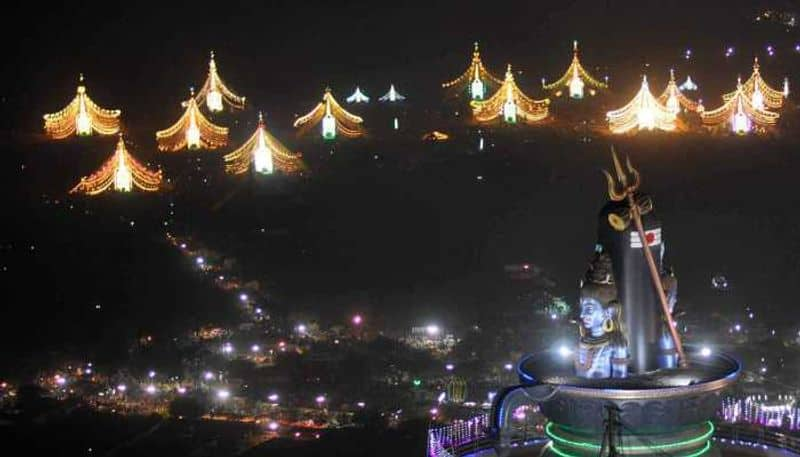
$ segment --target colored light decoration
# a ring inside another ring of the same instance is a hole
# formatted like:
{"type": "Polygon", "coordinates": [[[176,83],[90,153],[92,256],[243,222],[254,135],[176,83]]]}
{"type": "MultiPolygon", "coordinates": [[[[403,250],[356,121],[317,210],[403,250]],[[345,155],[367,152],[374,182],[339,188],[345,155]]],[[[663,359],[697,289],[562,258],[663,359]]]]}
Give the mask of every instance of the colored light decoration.
{"type": "Polygon", "coordinates": [[[414,379],[413,379],[412,383],[414,387],[418,387],[421,386],[422,382],[421,379],[416,378],[414,379]]]}
{"type": "Polygon", "coordinates": [[[92,175],[82,177],[79,183],[71,189],[69,193],[77,193],[91,196],[100,194],[110,189],[120,192],[131,192],[135,188],[148,192],[154,192],[160,189],[162,182],[162,172],[149,170],[130,155],[126,148],[122,135],[120,135],[114,154],[92,175]]]}
{"type": "Polygon", "coordinates": [[[725,53],[725,57],[731,57],[733,54],[734,56],[735,51],[734,47],[730,46],[726,48],[725,53]]]}
{"type": "Polygon", "coordinates": [[[361,325],[363,323],[363,319],[361,315],[357,314],[355,315],[354,315],[352,319],[352,323],[357,326],[361,325]]]}
{"type": "Polygon", "coordinates": [[[362,118],[348,112],[342,108],[332,95],[330,88],[326,88],[322,101],[318,104],[309,113],[296,119],[294,123],[294,128],[300,128],[298,135],[302,136],[311,128],[322,122],[322,137],[326,140],[333,140],[340,134],[348,138],[356,138],[364,135],[363,122],[362,118]]]}
{"type": "Polygon", "coordinates": [[[181,105],[187,109],[175,124],[166,129],[156,132],[156,139],[159,151],[174,152],[186,148],[191,150],[200,148],[213,149],[225,146],[228,140],[228,128],[215,125],[200,112],[193,90],[191,90],[191,97],[181,105]]]}
{"type": "Polygon", "coordinates": [[[774,51],[775,53],[774,47],[771,45],[767,45],[766,48],[767,53],[770,57],[774,56],[774,51]]]}
{"type": "Polygon", "coordinates": [[[397,92],[394,85],[390,83],[390,87],[386,94],[379,98],[379,101],[384,102],[394,102],[405,101],[406,97],[397,92]]]}
{"type": "Polygon", "coordinates": [[[346,98],[346,102],[351,104],[354,103],[358,104],[359,103],[369,103],[370,98],[363,93],[357,85],[354,92],[351,96],[346,98]]]}
{"type": "Polygon", "coordinates": [[[226,174],[242,174],[248,171],[252,165],[253,171],[262,174],[271,174],[277,169],[286,174],[294,174],[306,169],[299,153],[293,153],[266,129],[262,114],[259,113],[257,129],[244,144],[224,157],[226,174]]]}
{"type": "Polygon", "coordinates": [[[479,44],[475,41],[472,60],[469,66],[464,73],[458,77],[441,85],[451,95],[463,92],[468,90],[471,100],[484,100],[488,89],[498,87],[502,85],[503,81],[489,72],[483,64],[480,57],[479,44]]]}
{"type": "Polygon", "coordinates": [[[221,112],[226,104],[233,109],[241,110],[245,108],[246,97],[236,95],[232,90],[230,90],[219,75],[215,60],[215,53],[211,50],[210,55],[208,76],[203,85],[194,98],[198,104],[205,103],[210,112],[221,112]]]}
{"type": "Polygon", "coordinates": [[[686,60],[689,60],[691,58],[692,54],[692,50],[690,49],[686,49],[684,53],[684,56],[686,60]]]}
{"type": "MultiPolygon", "coordinates": [[[[783,91],[775,89],[768,85],[762,77],[760,71],[760,67],[757,56],[755,58],[751,75],[745,82],[741,84],[743,93],[751,99],[750,104],[761,110],[772,110],[782,108],[785,98],[783,91]],[[762,108],[757,107],[763,104],[762,108]]],[[[738,92],[738,85],[737,90],[723,95],[723,100],[726,102],[736,97],[738,92]]]]}
{"type": "Polygon", "coordinates": [[[120,128],[120,110],[112,110],[101,108],[90,99],[86,92],[83,73],[79,77],[79,84],[77,88],[77,94],[67,106],[58,112],[44,115],[44,129],[47,136],[52,139],[57,140],[68,138],[74,134],[78,136],[87,136],[95,132],[101,135],[110,135],[118,133],[120,128]]]}
{"type": "Polygon", "coordinates": [[[536,100],[532,99],[523,93],[516,84],[509,63],[506,73],[504,82],[493,96],[485,100],[473,100],[471,104],[475,118],[480,122],[491,122],[501,116],[506,123],[515,123],[519,120],[528,123],[534,123],[545,119],[549,114],[550,99],[536,100]]]}
{"type": "Polygon", "coordinates": [[[571,99],[580,99],[584,97],[584,90],[587,85],[590,89],[590,95],[596,95],[596,90],[608,88],[607,81],[605,83],[598,80],[591,76],[582,65],[579,58],[578,42],[576,39],[573,43],[573,58],[569,66],[561,78],[550,84],[545,84],[543,78],[543,88],[547,91],[553,92],[557,96],[562,95],[565,87],[571,99]]]}
{"type": "MultiPolygon", "coordinates": [[[[776,124],[780,114],[764,109],[758,109],[752,102],[752,96],[748,96],[745,91],[744,86],[739,79],[737,83],[737,90],[729,98],[726,93],[724,104],[713,110],[707,110],[701,113],[701,118],[703,125],[712,130],[718,130],[729,128],[734,134],[743,135],[749,133],[755,128],[760,132],[771,126],[776,124]]],[[[735,327],[737,332],[741,330],[741,325],[737,323],[735,327]]],[[[763,102],[767,104],[766,97],[763,102]]]]}
{"type": "Polygon", "coordinates": [[[680,85],[677,87],[682,91],[694,91],[698,90],[698,86],[691,78],[691,76],[687,75],[687,77],[685,81],[680,85]]]}
{"type": "Polygon", "coordinates": [[[698,103],[688,98],[682,93],[675,80],[674,70],[671,68],[669,82],[663,93],[658,98],[658,102],[664,105],[671,112],[676,116],[683,108],[689,111],[696,112],[698,108],[698,103]]]}
{"type": "Polygon", "coordinates": [[[675,129],[675,114],[657,100],[650,92],[646,76],[643,76],[642,84],[639,91],[629,103],[620,109],[608,112],[607,116],[611,132],[617,134],[628,133],[635,129],[640,130],[656,130],[671,131],[675,129]]]}

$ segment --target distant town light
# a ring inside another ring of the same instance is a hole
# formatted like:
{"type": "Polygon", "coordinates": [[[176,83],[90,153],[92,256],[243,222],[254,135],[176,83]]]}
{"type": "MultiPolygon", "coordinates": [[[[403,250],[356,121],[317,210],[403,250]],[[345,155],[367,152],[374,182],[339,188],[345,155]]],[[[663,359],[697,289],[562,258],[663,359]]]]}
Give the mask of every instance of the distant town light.
{"type": "Polygon", "coordinates": [[[260,350],[260,346],[256,344],[255,344],[251,346],[251,351],[254,352],[259,352],[260,350]]]}
{"type": "Polygon", "coordinates": [[[352,322],[354,325],[358,325],[362,324],[363,320],[362,316],[358,314],[357,314],[352,318],[352,322]]]}
{"type": "Polygon", "coordinates": [[[180,248],[182,249],[186,249],[187,247],[186,243],[181,243],[180,248]]]}
{"type": "Polygon", "coordinates": [[[153,384],[149,384],[145,389],[148,394],[155,394],[157,390],[155,386],[153,384]]]}
{"type": "Polygon", "coordinates": [[[704,357],[708,357],[710,356],[712,352],[710,347],[706,346],[705,346],[701,348],[700,355],[704,357]]]}
{"type": "Polygon", "coordinates": [[[504,365],[504,369],[507,371],[512,371],[513,369],[513,364],[509,363],[507,363],[504,365]]]}
{"type": "Polygon", "coordinates": [[[181,386],[177,388],[177,392],[182,395],[183,394],[185,394],[187,390],[185,387],[181,386]]]}
{"type": "Polygon", "coordinates": [[[222,389],[217,392],[217,397],[222,400],[225,400],[229,398],[230,397],[230,393],[228,390],[222,389]]]}
{"type": "Polygon", "coordinates": [[[277,422],[273,421],[269,423],[268,428],[268,429],[272,431],[276,431],[279,427],[279,425],[277,422]]]}
{"type": "Polygon", "coordinates": [[[306,325],[302,324],[299,324],[296,329],[298,333],[303,334],[305,334],[307,330],[307,329],[306,325]]]}
{"type": "Polygon", "coordinates": [[[445,365],[445,369],[448,371],[453,371],[455,367],[454,364],[450,363],[448,363],[445,365]]]}
{"type": "Polygon", "coordinates": [[[120,392],[125,392],[127,388],[125,384],[120,384],[117,386],[117,390],[120,392]]]}
{"type": "Polygon", "coordinates": [[[242,293],[241,295],[240,293],[239,299],[244,302],[246,302],[248,299],[248,295],[244,293],[242,293]]]}
{"type": "Polygon", "coordinates": [[[262,310],[259,306],[258,308],[255,308],[255,313],[258,314],[262,314],[262,310]]]}
{"type": "Polygon", "coordinates": [[[571,348],[570,350],[567,346],[561,345],[558,350],[559,354],[561,357],[566,358],[573,354],[571,348]]]}
{"type": "Polygon", "coordinates": [[[432,324],[430,324],[426,326],[426,333],[430,336],[435,336],[439,334],[441,330],[440,329],[438,325],[432,324]]]}
{"type": "Polygon", "coordinates": [[[366,402],[360,401],[356,403],[359,408],[364,408],[366,404],[364,403],[366,402]]]}
{"type": "Polygon", "coordinates": [[[316,403],[321,405],[322,404],[326,401],[326,397],[323,395],[318,395],[315,399],[315,401],[316,403]]]}
{"type": "Polygon", "coordinates": [[[445,392],[441,392],[437,398],[437,402],[440,404],[443,403],[446,398],[446,394],[445,392]]]}
{"type": "Polygon", "coordinates": [[[151,370],[150,370],[148,374],[148,377],[152,379],[153,378],[155,377],[156,373],[155,371],[151,370]]]}
{"type": "Polygon", "coordinates": [[[202,265],[205,263],[205,259],[201,256],[197,256],[195,260],[197,265],[202,265]]]}
{"type": "Polygon", "coordinates": [[[66,383],[66,379],[60,375],[55,375],[55,383],[60,386],[62,386],[66,383]]]}
{"type": "Polygon", "coordinates": [[[274,403],[278,401],[279,399],[279,395],[275,393],[271,394],[266,398],[269,400],[269,401],[274,403]]]}
{"type": "Polygon", "coordinates": [[[208,381],[214,378],[214,376],[212,372],[209,371],[204,373],[204,379],[208,381]]]}
{"type": "Polygon", "coordinates": [[[735,331],[739,332],[740,330],[741,332],[741,325],[737,323],[734,327],[735,331]]]}
{"type": "Polygon", "coordinates": [[[494,391],[489,391],[487,394],[487,398],[489,402],[493,401],[496,396],[497,393],[494,391]]]}
{"type": "Polygon", "coordinates": [[[233,351],[233,347],[231,343],[224,343],[222,347],[222,351],[227,354],[231,354],[233,351]]]}
{"type": "Polygon", "coordinates": [[[417,378],[413,379],[412,383],[414,387],[419,387],[422,383],[421,379],[417,378]]]}
{"type": "Polygon", "coordinates": [[[430,413],[432,416],[436,416],[437,415],[439,411],[438,408],[432,408],[431,410],[430,408],[430,413]]]}

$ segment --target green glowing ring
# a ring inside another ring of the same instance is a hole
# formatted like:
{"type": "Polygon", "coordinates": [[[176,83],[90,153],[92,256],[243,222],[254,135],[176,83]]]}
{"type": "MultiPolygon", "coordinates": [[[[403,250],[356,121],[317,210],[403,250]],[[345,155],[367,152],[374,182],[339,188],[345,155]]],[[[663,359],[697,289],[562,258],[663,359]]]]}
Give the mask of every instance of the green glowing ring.
{"type": "MultiPolygon", "coordinates": [[[[654,450],[663,450],[678,447],[682,447],[709,440],[716,429],[711,421],[707,421],[708,430],[702,434],[695,437],[680,441],[675,442],[650,446],[643,445],[629,446],[619,446],[618,449],[622,452],[631,451],[654,450]]],[[[576,441],[565,438],[552,432],[553,422],[549,422],[545,428],[546,435],[555,442],[562,443],[568,446],[597,451],[601,451],[601,446],[597,444],[583,441],[576,441]]],[[[695,457],[689,455],[684,457],[695,457]]],[[[561,456],[564,457],[574,457],[572,456],[561,456]]]]}
{"type": "MultiPolygon", "coordinates": [[[[711,447],[711,442],[707,441],[704,447],[698,451],[686,455],[680,456],[676,457],[699,457],[708,451],[711,447]]],[[[560,457],[579,457],[572,454],[567,453],[559,449],[551,442],[548,448],[560,457]]]]}

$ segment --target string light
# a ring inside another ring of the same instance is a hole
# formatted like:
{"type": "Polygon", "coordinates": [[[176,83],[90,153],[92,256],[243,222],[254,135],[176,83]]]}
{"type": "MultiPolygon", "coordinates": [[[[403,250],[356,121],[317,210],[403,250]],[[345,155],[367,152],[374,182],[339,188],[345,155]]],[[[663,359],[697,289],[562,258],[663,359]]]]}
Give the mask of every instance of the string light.
{"type": "Polygon", "coordinates": [[[359,137],[365,134],[362,124],[364,119],[351,113],[342,108],[332,95],[330,88],[326,88],[322,101],[318,104],[307,114],[297,119],[294,123],[294,128],[300,128],[299,135],[303,135],[311,128],[322,122],[322,135],[324,139],[329,140],[334,139],[339,134],[349,138],[359,137]]]}
{"type": "Polygon", "coordinates": [[[299,153],[293,153],[271,134],[266,130],[262,115],[260,112],[257,129],[243,145],[234,151],[224,156],[226,174],[241,174],[247,172],[252,164],[254,171],[264,174],[271,174],[276,168],[287,174],[291,174],[303,170],[305,166],[299,153]]]}
{"type": "Polygon", "coordinates": [[[190,99],[182,103],[186,110],[179,120],[169,128],[156,132],[156,138],[159,150],[172,152],[180,150],[186,147],[191,150],[200,148],[213,149],[227,145],[228,129],[214,124],[201,113],[197,104],[197,100],[192,90],[190,99]]]}
{"type": "Polygon", "coordinates": [[[489,72],[482,63],[480,56],[479,45],[475,41],[472,60],[469,66],[463,74],[453,80],[442,84],[442,87],[452,93],[468,91],[472,100],[483,100],[487,92],[487,86],[498,87],[503,84],[503,81],[489,72]]]}
{"type": "Polygon", "coordinates": [[[667,131],[675,130],[675,114],[658,101],[650,92],[646,76],[643,76],[642,84],[639,91],[629,103],[620,109],[608,112],[607,116],[610,130],[616,134],[625,133],[637,128],[641,130],[650,130],[657,129],[667,131]]]}
{"type": "Polygon", "coordinates": [[[346,103],[369,103],[370,98],[363,93],[357,85],[354,93],[350,96],[346,98],[346,103]]]}
{"type": "Polygon", "coordinates": [[[59,112],[44,115],[44,130],[51,139],[61,140],[75,134],[79,136],[87,136],[95,132],[104,135],[110,135],[118,133],[120,128],[120,110],[111,110],[102,108],[93,102],[86,93],[83,74],[79,78],[79,84],[77,88],[77,94],[69,104],[59,112]]]}
{"type": "Polygon", "coordinates": [[[402,101],[406,99],[406,97],[400,94],[396,90],[393,84],[390,84],[390,87],[387,93],[383,96],[379,98],[379,101],[384,102],[393,102],[402,101]]]}
{"type": "Polygon", "coordinates": [[[516,123],[518,118],[527,123],[533,123],[545,119],[549,114],[550,99],[535,100],[525,95],[516,84],[509,64],[506,72],[505,79],[496,93],[487,100],[473,100],[471,104],[475,118],[480,122],[490,122],[502,115],[505,122],[510,123],[516,123]]]}
{"type": "MultiPolygon", "coordinates": [[[[752,74],[745,82],[741,84],[744,94],[751,99],[750,102],[753,106],[761,110],[768,109],[778,109],[782,107],[784,102],[785,97],[783,91],[774,89],[765,82],[760,73],[760,67],[757,56],[754,61],[752,74]]],[[[737,96],[738,88],[737,90],[723,95],[723,100],[727,102],[731,99],[737,96]]]]}
{"type": "Polygon", "coordinates": [[[700,105],[696,102],[690,99],[683,94],[676,83],[673,69],[670,69],[670,80],[665,90],[658,98],[658,102],[664,105],[675,115],[679,113],[682,107],[688,111],[697,112],[700,105]]]}
{"type": "Polygon", "coordinates": [[[152,192],[159,190],[162,182],[162,172],[150,170],[132,157],[126,148],[122,135],[120,135],[114,154],[102,165],[98,171],[89,176],[82,177],[80,181],[70,192],[83,194],[92,196],[102,193],[111,188],[120,192],[129,192],[135,187],[143,191],[152,192]]]}
{"type": "Polygon", "coordinates": [[[561,78],[550,84],[545,84],[543,79],[543,88],[548,91],[554,92],[556,96],[560,96],[563,92],[563,88],[567,87],[570,98],[581,99],[584,95],[584,88],[588,85],[591,89],[590,94],[595,95],[597,89],[608,89],[607,84],[596,79],[589,74],[582,65],[579,58],[578,46],[578,42],[576,39],[573,43],[573,58],[571,63],[561,78]]]}
{"type": "Polygon", "coordinates": [[[229,89],[219,75],[215,61],[215,56],[214,51],[210,51],[210,55],[208,76],[202,87],[195,97],[196,103],[201,104],[205,101],[207,108],[212,112],[220,112],[224,109],[223,102],[233,109],[243,110],[245,106],[246,97],[236,95],[233,91],[229,89]]]}
{"type": "MultiPolygon", "coordinates": [[[[703,124],[711,129],[719,129],[729,125],[734,133],[742,135],[750,132],[755,126],[758,131],[762,131],[767,127],[775,124],[780,114],[763,109],[758,109],[752,102],[752,96],[746,94],[744,85],[739,78],[737,82],[737,89],[731,97],[725,96],[723,105],[719,108],[701,113],[701,117],[703,124]]],[[[766,97],[763,102],[766,104],[766,97]]]]}

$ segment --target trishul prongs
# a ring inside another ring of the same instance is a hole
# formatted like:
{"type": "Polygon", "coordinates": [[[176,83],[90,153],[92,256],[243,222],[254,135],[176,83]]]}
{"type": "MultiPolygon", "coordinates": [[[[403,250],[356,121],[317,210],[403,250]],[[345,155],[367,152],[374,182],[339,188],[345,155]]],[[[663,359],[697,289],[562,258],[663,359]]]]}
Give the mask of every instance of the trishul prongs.
{"type": "Polygon", "coordinates": [[[631,164],[629,157],[626,157],[626,165],[627,171],[623,169],[617,156],[615,150],[612,145],[612,156],[616,177],[616,181],[608,171],[602,170],[607,180],[608,186],[608,192],[609,198],[613,201],[621,201],[627,198],[628,195],[633,195],[640,185],[640,174],[631,164]],[[629,185],[629,174],[631,179],[629,185]]]}

